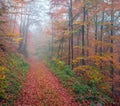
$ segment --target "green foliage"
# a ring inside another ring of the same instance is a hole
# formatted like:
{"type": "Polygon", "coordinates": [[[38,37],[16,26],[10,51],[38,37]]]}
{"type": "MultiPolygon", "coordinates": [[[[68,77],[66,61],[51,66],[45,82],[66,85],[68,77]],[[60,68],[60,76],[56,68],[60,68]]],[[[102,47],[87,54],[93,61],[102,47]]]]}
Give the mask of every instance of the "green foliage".
{"type": "Polygon", "coordinates": [[[108,80],[108,76],[107,78],[97,67],[86,65],[83,66],[80,66],[76,69],[75,70],[76,74],[79,74],[80,82],[79,81],[79,86],[77,85],[78,90],[77,93],[79,93],[80,97],[84,97],[82,98],[90,101],[91,101],[95,103],[96,102],[105,103],[103,102],[108,102],[111,100],[105,97],[108,97],[108,94],[111,88],[107,81],[105,80],[108,80]]]}
{"type": "Polygon", "coordinates": [[[1,99],[6,98],[5,94],[5,90],[7,86],[6,77],[5,75],[6,71],[6,67],[2,66],[0,66],[0,100],[3,100],[1,99]]]}
{"type": "Polygon", "coordinates": [[[81,84],[78,82],[74,84],[73,87],[74,90],[77,96],[76,95],[76,100],[80,101],[81,102],[84,100],[92,101],[93,105],[95,103],[100,103],[104,104],[106,101],[106,100],[110,102],[113,101],[109,98],[111,97],[109,97],[105,94],[103,94],[103,93],[98,90],[100,89],[98,89],[94,86],[95,87],[91,87],[87,84],[81,84]]]}
{"type": "Polygon", "coordinates": [[[50,61],[48,65],[51,69],[52,72],[61,80],[62,84],[66,87],[71,87],[73,82],[75,81],[75,75],[72,70],[70,66],[67,65],[67,67],[64,62],[59,60],[52,60],[54,61],[50,61]]]}
{"type": "Polygon", "coordinates": [[[72,77],[76,77],[75,73],[73,73],[72,68],[69,66],[67,64],[64,70],[66,73],[68,75],[72,77]]]}
{"type": "Polygon", "coordinates": [[[89,89],[89,86],[87,85],[80,85],[79,83],[75,83],[73,86],[74,89],[76,94],[84,94],[85,95],[89,89]]]}
{"type": "MultiPolygon", "coordinates": [[[[26,78],[27,72],[29,69],[29,65],[28,63],[24,61],[24,59],[17,55],[12,53],[9,53],[9,56],[7,53],[6,56],[3,57],[3,60],[0,60],[0,62],[3,66],[0,66],[1,67],[5,66],[3,67],[5,68],[0,68],[5,70],[2,70],[5,72],[3,73],[2,74],[4,75],[3,79],[0,79],[0,100],[1,100],[5,99],[6,101],[7,102],[3,105],[6,105],[13,106],[13,101],[19,96],[21,89],[22,86],[26,78]]],[[[2,57],[2,53],[0,56],[2,57]]],[[[1,71],[0,69],[0,75],[1,73],[1,71]]]]}
{"type": "Polygon", "coordinates": [[[73,91],[76,96],[75,99],[82,102],[84,100],[92,101],[93,104],[97,102],[99,102],[103,104],[107,101],[111,101],[111,100],[108,96],[106,92],[107,92],[108,89],[110,89],[108,85],[105,81],[104,79],[107,78],[96,68],[91,66],[87,66],[79,67],[79,71],[72,71],[72,68],[70,66],[66,65],[65,64],[63,61],[57,60],[53,59],[55,60],[49,62],[49,64],[48,64],[51,69],[51,70],[61,81],[63,85],[67,88],[72,89],[69,91],[73,91]],[[79,72],[79,76],[77,76],[78,73],[76,72],[79,72]],[[100,89],[101,88],[103,89],[100,89]]]}
{"type": "Polygon", "coordinates": [[[76,69],[75,70],[76,74],[79,74],[79,77],[91,87],[91,88],[95,86],[96,87],[100,89],[98,90],[101,90],[103,92],[108,92],[106,93],[110,92],[111,87],[107,80],[110,80],[110,78],[104,74],[101,70],[96,67],[87,65],[83,65],[85,66],[80,66],[76,69]]]}

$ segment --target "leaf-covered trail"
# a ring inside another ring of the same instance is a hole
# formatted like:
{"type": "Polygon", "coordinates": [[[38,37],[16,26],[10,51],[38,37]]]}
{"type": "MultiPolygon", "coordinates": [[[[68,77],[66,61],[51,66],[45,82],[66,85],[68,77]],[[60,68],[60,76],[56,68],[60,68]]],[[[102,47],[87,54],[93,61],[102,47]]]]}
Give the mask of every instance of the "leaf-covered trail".
{"type": "Polygon", "coordinates": [[[29,71],[26,83],[22,91],[20,98],[16,101],[15,102],[15,106],[80,106],[77,103],[73,102],[73,98],[68,94],[66,89],[61,85],[59,81],[49,70],[42,62],[34,58],[33,58],[29,60],[29,61],[31,65],[30,71],[29,71]]]}

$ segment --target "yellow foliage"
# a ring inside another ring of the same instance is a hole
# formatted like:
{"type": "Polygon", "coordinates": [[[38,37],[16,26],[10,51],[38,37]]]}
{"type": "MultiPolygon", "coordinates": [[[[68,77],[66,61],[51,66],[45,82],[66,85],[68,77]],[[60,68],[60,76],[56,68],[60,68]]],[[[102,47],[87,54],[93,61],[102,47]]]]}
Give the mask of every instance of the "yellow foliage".
{"type": "Polygon", "coordinates": [[[81,21],[76,20],[75,22],[74,20],[74,24],[81,24],[81,21]]]}
{"type": "Polygon", "coordinates": [[[88,70],[90,71],[85,71],[86,77],[87,75],[88,80],[93,80],[97,83],[101,82],[102,81],[104,76],[97,70],[88,70]]]}
{"type": "Polygon", "coordinates": [[[0,80],[4,80],[5,79],[5,75],[1,74],[0,75],[0,80]]]}
{"type": "Polygon", "coordinates": [[[92,59],[90,60],[95,61],[93,62],[97,65],[99,65],[101,61],[105,63],[108,63],[112,60],[111,55],[105,55],[103,56],[96,55],[92,56],[89,56],[88,59],[92,59]]]}
{"type": "Polygon", "coordinates": [[[13,40],[17,43],[18,43],[24,38],[16,38],[13,40]]]}
{"type": "Polygon", "coordinates": [[[6,68],[7,67],[1,66],[0,67],[0,90],[2,90],[2,86],[4,85],[1,85],[5,82],[3,82],[6,78],[5,74],[6,68]]]}
{"type": "Polygon", "coordinates": [[[110,39],[114,40],[118,40],[119,41],[120,40],[120,36],[112,35],[114,36],[110,36],[110,39]]]}
{"type": "Polygon", "coordinates": [[[81,57],[77,57],[77,58],[73,60],[73,64],[75,64],[79,62],[81,61],[79,60],[86,59],[84,57],[80,56],[81,57]]]}
{"type": "Polygon", "coordinates": [[[6,67],[2,66],[0,67],[0,71],[5,71],[6,69],[6,67]]]}
{"type": "Polygon", "coordinates": [[[81,47],[79,46],[74,46],[74,49],[79,49],[81,47]]]}
{"type": "Polygon", "coordinates": [[[89,22],[85,22],[76,20],[75,22],[74,20],[74,24],[78,25],[79,24],[80,25],[84,25],[85,27],[88,23],[89,22]]]}
{"type": "Polygon", "coordinates": [[[93,68],[93,69],[89,66],[86,65],[85,66],[79,66],[79,67],[75,68],[75,72],[80,72],[80,73],[82,72],[83,73],[82,75],[84,75],[86,80],[90,81],[90,80],[94,80],[95,82],[97,82],[97,83],[104,79],[103,78],[104,78],[103,74],[99,71],[93,68]],[[80,72],[80,71],[82,71],[80,72]]]}
{"type": "Polygon", "coordinates": [[[6,34],[6,36],[11,37],[15,37],[20,35],[18,34],[6,34]]]}

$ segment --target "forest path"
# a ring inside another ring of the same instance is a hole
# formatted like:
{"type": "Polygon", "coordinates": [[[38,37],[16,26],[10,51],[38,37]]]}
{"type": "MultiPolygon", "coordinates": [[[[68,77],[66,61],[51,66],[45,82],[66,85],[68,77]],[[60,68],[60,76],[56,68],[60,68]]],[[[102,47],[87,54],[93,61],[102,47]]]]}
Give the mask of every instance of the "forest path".
{"type": "Polygon", "coordinates": [[[36,59],[37,58],[32,58],[28,60],[31,66],[27,78],[25,85],[21,93],[21,95],[19,99],[15,101],[15,106],[80,106],[77,103],[73,102],[73,98],[68,94],[66,89],[61,85],[59,81],[49,70],[41,61],[36,59]]]}

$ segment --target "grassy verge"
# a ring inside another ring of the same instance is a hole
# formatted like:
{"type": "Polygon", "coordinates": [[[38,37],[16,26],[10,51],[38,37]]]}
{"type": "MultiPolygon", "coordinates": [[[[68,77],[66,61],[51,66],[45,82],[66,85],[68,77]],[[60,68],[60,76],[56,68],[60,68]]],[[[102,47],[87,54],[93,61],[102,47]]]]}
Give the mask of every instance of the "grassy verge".
{"type": "Polygon", "coordinates": [[[29,64],[21,57],[13,53],[2,53],[1,51],[0,58],[1,58],[0,63],[0,84],[1,82],[0,89],[0,105],[3,106],[14,106],[14,104],[13,104],[15,99],[20,96],[19,95],[22,87],[22,86],[24,83],[25,82],[27,73],[29,69],[29,64]]]}
{"type": "Polygon", "coordinates": [[[76,101],[79,101],[83,103],[83,101],[86,101],[86,99],[88,103],[91,103],[91,105],[95,106],[96,103],[100,103],[104,105],[107,100],[107,102],[110,101],[108,102],[112,101],[111,98],[108,97],[106,93],[104,93],[98,89],[97,88],[97,87],[93,85],[89,85],[84,79],[83,81],[83,78],[78,76],[72,71],[71,67],[64,64],[64,62],[57,60],[58,61],[54,60],[56,61],[51,61],[46,63],[51,70],[60,80],[64,87],[68,88],[69,89],[71,94],[74,96],[76,101]]]}

